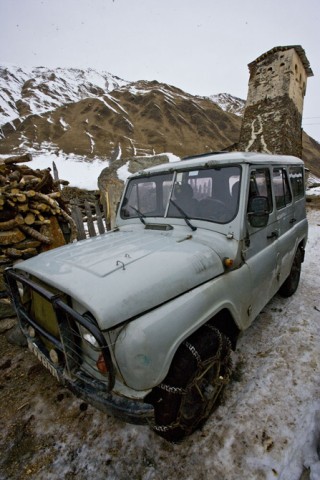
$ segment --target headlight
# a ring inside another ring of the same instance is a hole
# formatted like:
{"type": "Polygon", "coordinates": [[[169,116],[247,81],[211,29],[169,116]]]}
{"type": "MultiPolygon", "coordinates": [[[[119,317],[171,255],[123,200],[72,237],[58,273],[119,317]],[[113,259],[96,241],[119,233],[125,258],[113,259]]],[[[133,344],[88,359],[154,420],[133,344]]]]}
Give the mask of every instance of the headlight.
{"type": "Polygon", "coordinates": [[[93,346],[97,348],[99,347],[98,343],[94,336],[90,333],[88,333],[82,326],[81,329],[82,330],[86,331],[84,332],[86,333],[82,332],[81,331],[83,339],[89,343],[93,346]]]}

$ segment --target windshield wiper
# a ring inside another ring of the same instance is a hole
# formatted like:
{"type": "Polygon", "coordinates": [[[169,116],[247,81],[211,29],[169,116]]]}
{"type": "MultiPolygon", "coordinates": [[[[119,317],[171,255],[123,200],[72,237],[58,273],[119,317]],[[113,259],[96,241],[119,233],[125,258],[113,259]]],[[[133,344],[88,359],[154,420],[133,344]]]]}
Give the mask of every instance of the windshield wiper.
{"type": "Polygon", "coordinates": [[[128,206],[131,208],[137,213],[140,220],[144,225],[147,225],[144,219],[145,217],[145,215],[138,209],[131,205],[128,206]]]}
{"type": "Polygon", "coordinates": [[[193,226],[189,220],[190,218],[184,211],[175,201],[174,201],[171,197],[169,201],[176,207],[180,214],[181,213],[183,217],[183,218],[188,226],[190,227],[192,231],[196,231],[197,229],[197,227],[193,226]]]}

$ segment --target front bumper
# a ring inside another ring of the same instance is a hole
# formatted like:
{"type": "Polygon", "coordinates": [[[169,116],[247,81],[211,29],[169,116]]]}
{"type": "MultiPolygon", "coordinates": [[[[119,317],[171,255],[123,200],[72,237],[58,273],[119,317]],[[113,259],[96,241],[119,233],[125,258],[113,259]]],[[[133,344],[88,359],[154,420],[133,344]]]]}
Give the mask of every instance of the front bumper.
{"type": "Polygon", "coordinates": [[[13,268],[5,270],[5,280],[17,314],[22,332],[26,336],[29,348],[49,371],[55,377],[76,395],[95,407],[129,423],[140,424],[152,423],[154,416],[154,410],[152,405],[117,395],[112,392],[115,381],[114,370],[108,345],[98,326],[86,317],[81,315],[69,306],[63,294],[51,291],[45,286],[27,277],[13,268]],[[30,292],[43,302],[44,308],[50,319],[43,322],[39,315],[34,313],[21,294],[21,286],[30,292]],[[108,368],[105,376],[101,375],[96,366],[97,359],[102,357],[108,368]],[[91,337],[91,343],[86,342],[84,332],[91,337]]]}

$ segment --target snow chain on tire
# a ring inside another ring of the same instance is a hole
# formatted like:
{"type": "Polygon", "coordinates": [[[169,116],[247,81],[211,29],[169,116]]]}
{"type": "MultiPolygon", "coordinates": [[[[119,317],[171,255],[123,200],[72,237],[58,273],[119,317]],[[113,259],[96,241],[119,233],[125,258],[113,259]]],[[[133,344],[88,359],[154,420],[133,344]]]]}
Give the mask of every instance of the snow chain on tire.
{"type": "MultiPolygon", "coordinates": [[[[191,384],[186,388],[176,387],[162,383],[157,387],[159,388],[166,391],[170,393],[174,393],[182,395],[185,395],[190,388],[192,387],[193,383],[189,383],[191,384]]],[[[183,344],[191,353],[192,355],[196,360],[198,368],[202,366],[202,361],[200,356],[196,349],[192,344],[187,341],[183,342],[183,344]]],[[[221,351],[222,339],[220,331],[214,327],[206,324],[205,326],[206,326],[215,331],[215,332],[219,338],[219,343],[220,345],[216,355],[212,360],[216,360],[216,357],[220,355],[221,351]]]]}
{"type": "MultiPolygon", "coordinates": [[[[224,338],[219,330],[210,324],[205,324],[205,327],[209,328],[217,337],[219,345],[215,355],[209,359],[203,361],[200,354],[195,347],[190,341],[185,341],[182,345],[187,348],[195,360],[199,369],[203,369],[204,371],[202,375],[210,369],[220,358],[224,346],[226,353],[223,360],[227,362],[219,368],[223,367],[224,376],[220,375],[216,383],[222,386],[228,384],[232,369],[232,362],[230,356],[226,354],[231,350],[231,343],[228,337],[224,336],[224,338]]],[[[180,395],[182,397],[191,391],[193,387],[196,387],[201,396],[202,395],[197,385],[198,377],[196,376],[187,384],[185,388],[169,385],[165,383],[161,383],[158,388],[172,394],[180,395]]],[[[153,425],[153,430],[160,434],[172,431],[176,428],[179,428],[187,433],[190,429],[190,427],[185,427],[181,421],[182,416],[181,411],[175,421],[167,425],[153,425]]]]}

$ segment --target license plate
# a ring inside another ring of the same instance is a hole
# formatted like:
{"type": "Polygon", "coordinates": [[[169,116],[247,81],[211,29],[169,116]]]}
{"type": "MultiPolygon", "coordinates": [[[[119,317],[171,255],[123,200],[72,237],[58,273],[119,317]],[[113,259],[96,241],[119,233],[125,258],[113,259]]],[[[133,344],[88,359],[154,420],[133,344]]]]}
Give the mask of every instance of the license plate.
{"type": "Polygon", "coordinates": [[[60,379],[58,373],[55,368],[41,351],[35,343],[28,339],[28,346],[29,350],[33,353],[46,369],[48,369],[51,374],[59,381],[60,381],[60,379]]]}

